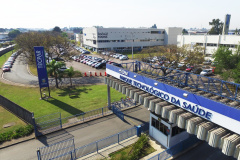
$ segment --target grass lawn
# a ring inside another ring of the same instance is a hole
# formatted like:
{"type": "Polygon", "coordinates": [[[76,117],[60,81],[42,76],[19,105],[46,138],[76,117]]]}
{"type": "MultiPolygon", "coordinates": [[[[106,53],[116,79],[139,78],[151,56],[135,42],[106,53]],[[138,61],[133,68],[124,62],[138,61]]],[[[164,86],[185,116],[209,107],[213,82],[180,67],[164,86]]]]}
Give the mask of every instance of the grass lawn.
{"type": "MultiPolygon", "coordinates": [[[[27,125],[24,122],[13,114],[6,110],[1,106],[0,107],[0,133],[6,132],[8,131],[12,131],[20,127],[21,126],[27,125]],[[3,128],[4,123],[5,124],[11,123],[13,122],[16,124],[12,126],[7,128],[3,128]]],[[[12,52],[15,52],[15,50],[11,51],[10,51],[0,57],[0,67],[2,67],[2,66],[6,61],[12,54],[12,52]]]]}
{"type": "Polygon", "coordinates": [[[0,124],[1,128],[0,129],[0,133],[6,132],[8,131],[12,131],[22,126],[26,125],[27,124],[13,114],[4,109],[1,105],[0,107],[0,124]],[[12,126],[7,128],[3,128],[3,126],[4,124],[13,123],[11,122],[16,123],[12,126]]]}
{"type": "Polygon", "coordinates": [[[0,69],[2,66],[12,54],[13,52],[14,54],[15,50],[11,51],[10,51],[0,57],[0,69]]]}
{"type": "MultiPolygon", "coordinates": [[[[128,157],[129,154],[132,150],[133,145],[131,145],[126,147],[125,147],[113,153],[109,154],[109,156],[110,156],[112,160],[119,160],[121,159],[119,158],[123,156],[128,157]]],[[[141,152],[141,156],[140,156],[141,158],[146,156],[154,152],[156,150],[151,146],[149,145],[143,149],[143,152],[141,152]]]]}
{"type": "Polygon", "coordinates": [[[34,76],[38,76],[36,65],[28,65],[30,71],[34,76]]]}
{"type": "MultiPolygon", "coordinates": [[[[37,117],[57,112],[61,112],[63,117],[80,113],[107,106],[107,85],[100,85],[84,86],[78,87],[73,90],[79,94],[73,97],[69,97],[68,93],[73,91],[71,91],[67,88],[57,89],[51,89],[51,95],[53,98],[47,101],[43,100],[39,100],[40,97],[39,88],[34,88],[17,86],[13,86],[1,83],[0,84],[0,94],[5,97],[9,99],[19,105],[34,113],[36,118],[37,117]]],[[[121,97],[126,97],[121,93],[120,93],[114,89],[111,89],[111,98],[112,102],[119,101],[121,97]]]]}

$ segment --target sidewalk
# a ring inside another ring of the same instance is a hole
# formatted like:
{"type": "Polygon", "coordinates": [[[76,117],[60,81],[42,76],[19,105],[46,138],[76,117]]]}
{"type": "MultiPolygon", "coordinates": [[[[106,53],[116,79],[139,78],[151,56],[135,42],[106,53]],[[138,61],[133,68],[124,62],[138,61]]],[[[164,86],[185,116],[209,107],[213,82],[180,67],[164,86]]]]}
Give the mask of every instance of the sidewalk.
{"type": "MultiPolygon", "coordinates": [[[[76,160],[94,160],[107,159],[109,154],[119,150],[134,143],[138,140],[139,137],[135,136],[134,136],[122,141],[118,144],[114,144],[108,147],[101,149],[98,153],[96,152],[90,154],[85,156],[78,159],[76,160]]],[[[141,158],[141,160],[146,160],[165,150],[166,149],[155,141],[150,138],[149,142],[150,144],[156,151],[152,153],[145,157],[141,158]]]]}

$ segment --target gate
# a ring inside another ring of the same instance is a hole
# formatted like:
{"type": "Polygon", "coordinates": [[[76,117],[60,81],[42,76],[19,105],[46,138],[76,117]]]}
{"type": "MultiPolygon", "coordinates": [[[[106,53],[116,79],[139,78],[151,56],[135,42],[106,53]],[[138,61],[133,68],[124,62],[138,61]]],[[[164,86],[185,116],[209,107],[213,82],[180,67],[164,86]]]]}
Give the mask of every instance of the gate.
{"type": "Polygon", "coordinates": [[[124,115],[119,108],[118,108],[114,105],[113,104],[112,109],[113,113],[118,116],[121,120],[124,120],[124,115]]]}
{"type": "Polygon", "coordinates": [[[35,119],[36,124],[36,128],[35,130],[36,136],[39,136],[56,131],[61,129],[62,128],[61,113],[55,113],[53,114],[52,114],[40,117],[35,119]]]}
{"type": "Polygon", "coordinates": [[[76,158],[75,148],[74,139],[67,139],[69,140],[61,141],[59,142],[51,145],[39,148],[37,151],[38,160],[75,160],[76,158]]]}

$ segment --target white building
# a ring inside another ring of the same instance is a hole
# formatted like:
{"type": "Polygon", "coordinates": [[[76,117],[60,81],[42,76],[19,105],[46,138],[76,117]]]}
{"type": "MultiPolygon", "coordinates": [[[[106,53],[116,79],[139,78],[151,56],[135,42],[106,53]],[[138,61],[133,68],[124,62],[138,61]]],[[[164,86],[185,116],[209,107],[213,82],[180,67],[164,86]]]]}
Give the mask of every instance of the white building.
{"type": "Polygon", "coordinates": [[[177,44],[177,35],[180,35],[182,31],[182,28],[179,28],[173,27],[165,29],[147,28],[104,28],[93,27],[89,28],[84,28],[83,31],[83,46],[87,48],[91,48],[95,51],[108,51],[112,50],[119,51],[127,51],[132,49],[136,50],[140,50],[147,47],[151,46],[155,46],[171,44],[177,44]]]}
{"type": "Polygon", "coordinates": [[[194,45],[196,44],[204,47],[204,52],[206,56],[206,57],[204,58],[213,60],[212,58],[212,54],[217,50],[219,46],[224,46],[228,47],[234,51],[239,46],[240,40],[240,35],[178,35],[177,38],[177,45],[180,47],[184,45],[194,45]]]}

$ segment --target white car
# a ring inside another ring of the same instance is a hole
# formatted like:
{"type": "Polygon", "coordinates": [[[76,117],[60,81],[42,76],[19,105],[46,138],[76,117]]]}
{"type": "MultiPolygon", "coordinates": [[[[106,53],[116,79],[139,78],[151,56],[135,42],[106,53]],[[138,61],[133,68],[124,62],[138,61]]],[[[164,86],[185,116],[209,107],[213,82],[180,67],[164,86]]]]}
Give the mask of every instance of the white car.
{"type": "Polygon", "coordinates": [[[122,55],[124,56],[119,57],[120,60],[128,60],[128,56],[122,55]]]}
{"type": "Polygon", "coordinates": [[[70,69],[65,66],[64,66],[60,68],[59,71],[63,71],[62,72],[68,69],[70,69]]]}
{"type": "Polygon", "coordinates": [[[213,74],[212,69],[207,69],[203,70],[200,74],[200,75],[207,76],[212,74],[212,72],[213,74]]]}

